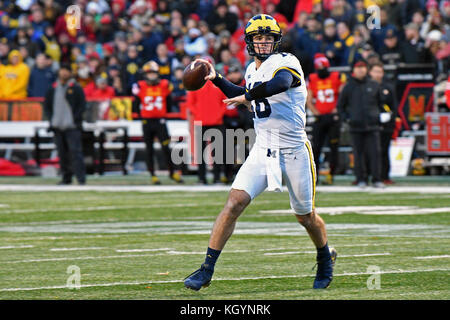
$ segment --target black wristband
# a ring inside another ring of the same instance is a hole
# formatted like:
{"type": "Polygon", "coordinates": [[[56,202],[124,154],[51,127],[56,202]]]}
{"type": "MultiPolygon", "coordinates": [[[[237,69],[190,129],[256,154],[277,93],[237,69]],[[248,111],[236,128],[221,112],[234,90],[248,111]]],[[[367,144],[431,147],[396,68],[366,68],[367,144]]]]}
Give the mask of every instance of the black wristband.
{"type": "Polygon", "coordinates": [[[257,86],[256,86],[250,90],[246,93],[246,98],[248,101],[247,94],[248,92],[248,96],[251,97],[251,100],[260,99],[266,97],[270,95],[267,91],[267,82],[264,82],[257,86]]]}
{"type": "Polygon", "coordinates": [[[211,80],[213,84],[215,84],[217,87],[222,81],[223,83],[223,76],[219,73],[216,70],[216,77],[212,80],[211,80]]]}

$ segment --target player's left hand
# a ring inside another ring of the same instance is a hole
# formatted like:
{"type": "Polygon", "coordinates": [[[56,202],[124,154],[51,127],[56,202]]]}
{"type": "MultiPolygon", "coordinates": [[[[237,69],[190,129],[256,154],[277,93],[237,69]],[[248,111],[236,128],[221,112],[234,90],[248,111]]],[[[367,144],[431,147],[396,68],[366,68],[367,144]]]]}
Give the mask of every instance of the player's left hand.
{"type": "Polygon", "coordinates": [[[225,99],[222,101],[228,105],[233,105],[237,106],[241,104],[246,105],[249,110],[251,111],[251,102],[246,99],[245,96],[246,95],[242,95],[231,98],[225,99]]]}

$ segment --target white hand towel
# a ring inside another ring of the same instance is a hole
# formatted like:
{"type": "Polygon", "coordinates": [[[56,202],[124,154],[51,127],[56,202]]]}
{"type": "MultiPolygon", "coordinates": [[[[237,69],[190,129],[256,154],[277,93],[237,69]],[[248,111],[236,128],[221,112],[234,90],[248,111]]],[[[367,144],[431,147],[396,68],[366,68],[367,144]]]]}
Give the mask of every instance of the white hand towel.
{"type": "Polygon", "coordinates": [[[380,122],[382,123],[386,123],[390,121],[391,119],[391,113],[387,112],[383,112],[381,113],[380,114],[380,122]]]}
{"type": "Polygon", "coordinates": [[[280,154],[278,149],[268,149],[266,157],[266,169],[267,175],[268,191],[282,192],[282,174],[280,164],[280,154]]]}

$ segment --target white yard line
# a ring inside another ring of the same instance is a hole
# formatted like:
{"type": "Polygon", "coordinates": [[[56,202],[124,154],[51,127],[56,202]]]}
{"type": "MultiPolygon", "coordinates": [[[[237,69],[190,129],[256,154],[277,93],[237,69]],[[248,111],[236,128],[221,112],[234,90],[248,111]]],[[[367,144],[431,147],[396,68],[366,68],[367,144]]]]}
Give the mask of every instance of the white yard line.
{"type": "Polygon", "coordinates": [[[0,249],[17,249],[28,248],[32,248],[35,246],[33,245],[12,245],[10,246],[4,246],[0,247],[0,249]]]}
{"type": "Polygon", "coordinates": [[[196,203],[179,203],[171,204],[161,203],[162,204],[134,205],[130,205],[122,206],[118,205],[114,206],[107,206],[85,207],[79,207],[61,208],[39,209],[21,209],[1,211],[0,210],[0,214],[6,214],[29,213],[35,213],[39,212],[43,213],[50,212],[77,212],[100,211],[114,210],[133,209],[144,209],[159,208],[182,207],[193,207],[204,206],[205,203],[200,204],[196,203]]]}
{"type": "MultiPolygon", "coordinates": [[[[316,208],[316,213],[321,214],[338,215],[348,213],[353,213],[367,215],[408,215],[429,214],[446,212],[450,212],[450,207],[434,208],[420,208],[416,206],[341,206],[339,207],[320,207],[316,208]]],[[[294,211],[291,209],[277,209],[273,210],[259,210],[260,215],[267,215],[271,216],[284,215],[293,215],[294,211]]]]}
{"type": "Polygon", "coordinates": [[[269,256],[284,255],[301,254],[314,254],[318,252],[316,251],[289,251],[285,252],[276,252],[264,253],[264,255],[269,256]]]}
{"type": "MultiPolygon", "coordinates": [[[[205,255],[204,251],[199,252],[191,251],[190,252],[176,251],[171,248],[158,248],[154,249],[141,249],[119,250],[115,250],[118,252],[144,252],[148,251],[152,252],[161,251],[167,251],[163,253],[146,254],[140,255],[125,255],[103,256],[99,256],[93,257],[89,256],[83,257],[69,257],[53,258],[31,259],[22,260],[8,261],[2,262],[6,264],[27,263],[45,262],[58,261],[83,260],[91,260],[95,259],[99,260],[104,259],[116,259],[120,258],[141,257],[157,256],[166,255],[200,255],[198,254],[205,255]]],[[[267,249],[240,250],[230,250],[225,252],[230,253],[245,253],[259,251],[286,250],[286,248],[275,248],[271,249],[267,248],[267,249]]]]}
{"type": "MultiPolygon", "coordinates": [[[[257,252],[272,251],[287,250],[287,248],[265,248],[263,249],[250,249],[246,250],[242,249],[238,250],[227,250],[223,252],[225,253],[248,253],[257,252]]],[[[198,252],[192,251],[180,251],[172,250],[167,252],[167,254],[176,255],[176,254],[181,255],[191,255],[189,254],[196,255],[198,254],[205,255],[206,251],[196,251],[198,252]]]]}
{"type": "Polygon", "coordinates": [[[6,237],[2,238],[2,240],[7,241],[30,241],[51,240],[66,240],[81,239],[85,239],[106,238],[114,238],[123,237],[120,235],[106,234],[108,235],[97,235],[75,236],[52,236],[30,237],[22,237],[18,238],[12,237],[6,237]]]}
{"type": "Polygon", "coordinates": [[[149,254],[147,255],[127,255],[105,256],[99,256],[91,257],[93,256],[79,257],[68,257],[54,258],[32,259],[21,260],[9,261],[5,261],[2,263],[7,264],[28,263],[45,262],[63,261],[80,260],[92,260],[113,259],[139,257],[146,257],[160,255],[162,254],[149,254]]]}
{"type": "Polygon", "coordinates": [[[378,253],[362,254],[344,255],[339,255],[338,253],[338,257],[342,258],[353,257],[363,257],[380,256],[384,256],[391,255],[391,253],[387,252],[383,253],[378,253]]]}
{"type": "MultiPolygon", "coordinates": [[[[209,235],[214,221],[201,221],[179,220],[173,221],[149,220],[147,221],[126,221],[104,222],[78,223],[64,223],[60,224],[54,223],[37,223],[32,225],[26,224],[0,225],[0,232],[32,232],[37,233],[41,232],[52,233],[90,233],[113,234],[135,233],[158,234],[168,235],[171,234],[200,234],[209,235]]],[[[419,236],[423,237],[436,236],[443,238],[450,236],[450,227],[443,225],[407,224],[376,224],[350,223],[346,224],[338,223],[328,223],[327,228],[331,236],[379,236],[410,237],[419,236]]],[[[307,235],[306,231],[298,223],[292,222],[256,222],[242,221],[237,224],[235,234],[261,235],[284,236],[300,236],[307,235]]]]}
{"type": "Polygon", "coordinates": [[[154,249],[121,249],[115,250],[116,252],[123,253],[140,252],[147,252],[162,251],[166,251],[173,250],[173,248],[156,248],[154,249]]]}
{"type": "MultiPolygon", "coordinates": [[[[315,254],[318,252],[316,251],[287,251],[289,252],[271,253],[265,253],[263,254],[269,256],[282,255],[301,254],[315,254]]],[[[378,253],[364,254],[344,255],[339,255],[338,253],[338,258],[357,257],[362,257],[379,256],[383,256],[390,255],[392,254],[387,252],[385,253],[378,253]]]]}
{"type": "Polygon", "coordinates": [[[48,250],[51,251],[79,251],[94,250],[98,250],[109,249],[111,248],[99,247],[87,247],[83,248],[52,248],[48,250]]]}
{"type": "MultiPolygon", "coordinates": [[[[6,264],[30,263],[60,261],[83,260],[89,260],[98,259],[96,260],[109,259],[134,258],[155,256],[172,255],[205,255],[205,251],[178,251],[167,248],[159,248],[155,249],[141,249],[119,250],[115,250],[118,252],[152,252],[165,251],[167,252],[160,253],[136,255],[125,255],[103,256],[98,256],[94,257],[90,256],[82,257],[65,257],[51,258],[31,259],[8,261],[2,262],[6,264]]],[[[239,250],[230,250],[226,251],[227,254],[238,253],[246,253],[270,251],[286,250],[286,248],[275,248],[273,249],[261,249],[239,250]]],[[[279,255],[304,254],[316,254],[317,252],[313,250],[308,251],[297,251],[275,252],[264,253],[264,255],[268,255],[272,256],[279,255]]],[[[381,256],[391,255],[391,253],[373,253],[371,254],[365,254],[343,255],[338,257],[358,257],[381,256]]],[[[63,250],[58,251],[66,251],[89,250],[89,248],[62,248],[63,250]]],[[[55,252],[59,250],[51,250],[55,252]]]]}
{"type": "MultiPolygon", "coordinates": [[[[163,284],[178,283],[182,283],[184,279],[182,280],[170,280],[135,282],[114,282],[110,283],[88,284],[81,284],[79,288],[100,287],[122,286],[135,285],[163,284]]],[[[269,276],[251,277],[229,278],[217,278],[212,281],[240,281],[272,279],[297,278],[313,277],[313,274],[303,274],[301,275],[289,275],[269,276]]],[[[392,274],[415,273],[443,271],[450,271],[450,268],[438,268],[436,269],[423,269],[401,270],[391,270],[381,271],[376,274],[392,274]]],[[[66,285],[62,286],[33,287],[29,288],[4,288],[0,289],[0,292],[23,291],[45,290],[60,289],[68,289],[66,285]]],[[[372,275],[373,273],[364,272],[356,273],[348,273],[334,274],[333,277],[350,276],[372,275]]]]}
{"type": "Polygon", "coordinates": [[[450,212],[450,207],[444,207],[440,208],[425,208],[403,209],[397,210],[375,211],[367,211],[360,214],[371,215],[421,215],[437,213],[441,213],[450,212]]]}
{"type": "MultiPolygon", "coordinates": [[[[118,192],[172,192],[176,191],[189,192],[225,192],[230,190],[230,186],[199,186],[195,185],[173,186],[138,186],[130,185],[116,186],[96,185],[74,186],[40,185],[24,185],[6,184],[0,186],[0,191],[18,191],[41,192],[55,191],[62,192],[80,191],[84,192],[91,191],[118,192]]],[[[335,193],[350,192],[386,193],[427,193],[450,194],[450,186],[418,186],[391,186],[386,188],[378,189],[370,187],[363,189],[353,186],[318,186],[316,191],[323,192],[331,192],[335,193]]],[[[283,186],[283,191],[286,192],[287,188],[283,186]]]]}
{"type": "Polygon", "coordinates": [[[433,256],[419,256],[413,258],[415,259],[439,259],[450,258],[450,255],[435,255],[433,256]]]}

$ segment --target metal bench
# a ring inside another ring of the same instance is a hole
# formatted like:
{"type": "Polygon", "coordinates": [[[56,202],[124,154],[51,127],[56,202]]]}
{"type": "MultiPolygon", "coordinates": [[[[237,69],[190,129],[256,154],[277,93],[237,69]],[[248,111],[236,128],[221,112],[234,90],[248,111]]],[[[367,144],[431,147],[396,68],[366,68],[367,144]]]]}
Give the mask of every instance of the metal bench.
{"type": "MultiPolygon", "coordinates": [[[[142,137],[142,126],[140,121],[130,121],[122,120],[120,121],[98,121],[94,123],[83,122],[83,127],[84,131],[93,133],[94,137],[94,149],[98,151],[99,156],[97,170],[100,174],[104,174],[104,165],[107,151],[121,151],[120,161],[123,173],[127,175],[127,168],[133,164],[137,151],[146,149],[144,141],[129,141],[138,139],[142,137]]],[[[48,121],[12,122],[2,122],[0,126],[0,151],[5,151],[5,159],[11,159],[14,151],[23,151],[27,152],[29,159],[34,158],[38,164],[40,164],[42,151],[52,151],[51,157],[55,156],[56,148],[55,144],[48,138],[53,138],[53,133],[48,131],[48,121]],[[34,151],[34,157],[31,155],[34,151]]],[[[187,120],[167,120],[167,125],[169,133],[172,139],[170,147],[176,149],[188,149],[189,128],[187,120]]],[[[157,150],[161,148],[160,142],[155,142],[154,147],[157,150]]]]}

